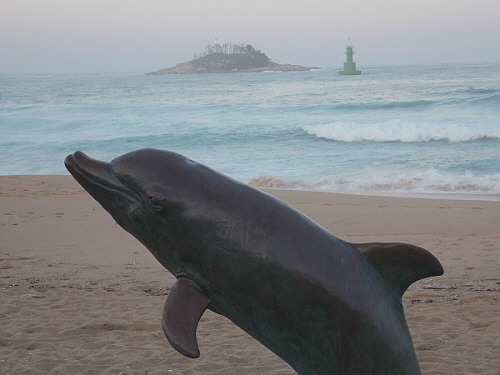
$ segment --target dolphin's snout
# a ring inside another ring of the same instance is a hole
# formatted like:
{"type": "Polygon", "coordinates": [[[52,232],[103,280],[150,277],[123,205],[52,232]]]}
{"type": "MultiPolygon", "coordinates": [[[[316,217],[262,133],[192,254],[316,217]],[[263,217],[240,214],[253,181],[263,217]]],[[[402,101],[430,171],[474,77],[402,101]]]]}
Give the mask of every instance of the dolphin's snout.
{"type": "Polygon", "coordinates": [[[117,178],[112,168],[111,163],[98,160],[92,158],[80,151],[75,152],[75,153],[68,155],[65,159],[64,163],[67,169],[80,184],[96,198],[97,193],[104,190],[115,189],[121,190],[123,186],[121,182],[117,178]]]}
{"type": "Polygon", "coordinates": [[[75,176],[75,174],[81,175],[85,175],[103,179],[107,180],[114,176],[110,163],[97,160],[90,157],[80,151],[74,153],[69,155],[65,159],[64,164],[71,174],[75,176]]]}
{"type": "Polygon", "coordinates": [[[106,171],[111,169],[110,163],[105,162],[101,161],[91,158],[84,153],[80,151],[76,151],[76,152],[67,156],[64,163],[67,169],[73,174],[73,171],[78,170],[97,177],[102,174],[103,171],[106,171]]]}
{"type": "Polygon", "coordinates": [[[91,158],[84,153],[80,151],[77,151],[72,154],[69,154],[65,159],[64,163],[66,166],[71,165],[75,162],[80,159],[89,159],[91,158]]]}

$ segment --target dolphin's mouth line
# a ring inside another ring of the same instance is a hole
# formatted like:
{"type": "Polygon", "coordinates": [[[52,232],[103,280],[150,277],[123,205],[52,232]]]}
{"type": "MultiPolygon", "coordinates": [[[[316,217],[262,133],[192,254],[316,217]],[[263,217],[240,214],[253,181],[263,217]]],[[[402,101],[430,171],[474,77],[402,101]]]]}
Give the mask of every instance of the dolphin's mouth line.
{"type": "Polygon", "coordinates": [[[72,175],[78,180],[85,184],[88,184],[103,190],[130,198],[137,198],[133,192],[129,189],[113,174],[109,173],[114,171],[108,163],[109,171],[107,171],[111,177],[116,180],[114,183],[109,179],[104,178],[92,173],[90,173],[84,168],[79,165],[75,160],[74,155],[71,155],[67,157],[65,162],[66,166],[72,175]]]}

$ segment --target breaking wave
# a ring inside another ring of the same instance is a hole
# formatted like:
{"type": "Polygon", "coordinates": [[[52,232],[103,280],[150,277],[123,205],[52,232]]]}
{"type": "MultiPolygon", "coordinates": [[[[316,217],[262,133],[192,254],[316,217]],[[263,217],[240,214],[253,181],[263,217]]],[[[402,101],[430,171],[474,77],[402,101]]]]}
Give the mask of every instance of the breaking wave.
{"type": "Polygon", "coordinates": [[[479,177],[470,175],[456,176],[439,175],[436,171],[430,171],[416,177],[404,176],[354,179],[325,179],[312,182],[297,180],[285,180],[272,176],[261,176],[247,181],[249,185],[262,188],[275,188],[299,190],[312,190],[353,193],[357,192],[364,193],[442,193],[483,194],[500,194],[500,175],[494,175],[479,177]]]}
{"type": "Polygon", "coordinates": [[[411,122],[399,120],[392,120],[384,123],[360,124],[345,122],[303,126],[302,130],[308,134],[319,138],[343,142],[360,142],[364,141],[383,142],[421,142],[436,141],[465,142],[486,139],[500,139],[500,128],[494,129],[487,129],[476,128],[460,125],[432,126],[418,125],[411,122]]]}

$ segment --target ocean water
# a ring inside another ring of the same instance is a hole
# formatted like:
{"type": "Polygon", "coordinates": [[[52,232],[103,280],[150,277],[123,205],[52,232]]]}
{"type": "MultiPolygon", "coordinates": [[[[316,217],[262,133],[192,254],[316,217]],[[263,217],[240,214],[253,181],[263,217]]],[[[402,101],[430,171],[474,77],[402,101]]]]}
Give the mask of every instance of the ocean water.
{"type": "Polygon", "coordinates": [[[80,150],[95,158],[109,160],[126,152],[147,147],[176,151],[239,180],[259,186],[350,192],[376,193],[380,192],[464,194],[500,194],[500,64],[459,64],[363,68],[362,76],[338,76],[337,69],[329,68],[306,72],[147,76],[143,74],[0,75],[0,174],[66,174],[63,161],[67,154],[80,150]]]}

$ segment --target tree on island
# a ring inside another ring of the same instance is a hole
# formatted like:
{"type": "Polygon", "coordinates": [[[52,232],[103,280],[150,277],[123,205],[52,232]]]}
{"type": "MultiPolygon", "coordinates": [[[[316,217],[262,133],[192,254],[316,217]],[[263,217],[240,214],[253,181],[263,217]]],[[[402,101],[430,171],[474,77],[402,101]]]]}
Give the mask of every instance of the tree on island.
{"type": "Polygon", "coordinates": [[[269,62],[270,60],[265,53],[255,49],[252,45],[248,44],[247,45],[241,44],[226,43],[222,44],[216,43],[212,45],[207,45],[202,53],[193,55],[193,60],[196,60],[212,54],[237,55],[252,55],[259,58],[259,60],[269,62]]]}

